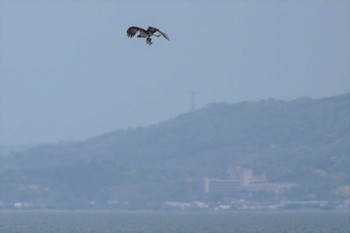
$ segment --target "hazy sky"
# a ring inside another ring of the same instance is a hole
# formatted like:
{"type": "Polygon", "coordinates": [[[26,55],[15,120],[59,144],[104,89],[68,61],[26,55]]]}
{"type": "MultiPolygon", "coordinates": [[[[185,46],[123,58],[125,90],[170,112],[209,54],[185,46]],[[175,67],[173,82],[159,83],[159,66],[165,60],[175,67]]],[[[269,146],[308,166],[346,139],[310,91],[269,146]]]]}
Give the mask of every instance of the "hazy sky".
{"type": "Polygon", "coordinates": [[[55,142],[63,140],[81,140],[117,129],[148,125],[166,120],[189,110],[191,105],[191,90],[196,91],[196,106],[200,108],[211,102],[234,102],[275,98],[288,100],[304,96],[318,98],[350,92],[350,1],[293,0],[269,1],[220,0],[204,1],[197,0],[121,1],[66,0],[60,1],[0,0],[0,53],[0,73],[1,77],[0,96],[0,145],[55,142]],[[146,45],[144,39],[128,38],[125,31],[132,25],[143,27],[156,26],[169,35],[171,42],[161,38],[154,38],[152,47],[146,45]]]}

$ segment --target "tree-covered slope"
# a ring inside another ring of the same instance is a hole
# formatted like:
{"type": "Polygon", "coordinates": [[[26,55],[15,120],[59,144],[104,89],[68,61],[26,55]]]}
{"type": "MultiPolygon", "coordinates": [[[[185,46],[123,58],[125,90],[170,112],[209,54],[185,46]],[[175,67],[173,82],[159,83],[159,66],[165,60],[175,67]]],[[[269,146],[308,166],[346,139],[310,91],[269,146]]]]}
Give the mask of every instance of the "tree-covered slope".
{"type": "Polygon", "coordinates": [[[204,197],[202,184],[205,177],[222,178],[228,177],[227,168],[231,166],[239,166],[252,169],[256,173],[266,173],[268,180],[272,182],[291,182],[299,184],[299,190],[294,190],[293,197],[302,199],[312,194],[314,198],[338,198],[350,184],[350,93],[333,97],[320,99],[302,98],[291,101],[269,99],[255,102],[244,102],[232,104],[224,103],[215,103],[203,108],[151,126],[118,130],[83,141],[56,145],[42,145],[0,159],[0,200],[47,200],[65,203],[93,200],[123,200],[144,203],[159,200],[180,200],[199,199],[204,197]]]}

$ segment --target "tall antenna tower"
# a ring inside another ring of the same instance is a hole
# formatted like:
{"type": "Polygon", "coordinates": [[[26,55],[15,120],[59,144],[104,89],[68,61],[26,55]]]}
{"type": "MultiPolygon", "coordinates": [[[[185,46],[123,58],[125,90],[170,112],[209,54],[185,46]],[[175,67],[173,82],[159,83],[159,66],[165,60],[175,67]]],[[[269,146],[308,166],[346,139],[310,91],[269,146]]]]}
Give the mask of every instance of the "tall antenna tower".
{"type": "Polygon", "coordinates": [[[190,111],[194,111],[196,108],[196,92],[192,90],[191,93],[191,107],[190,111]]]}

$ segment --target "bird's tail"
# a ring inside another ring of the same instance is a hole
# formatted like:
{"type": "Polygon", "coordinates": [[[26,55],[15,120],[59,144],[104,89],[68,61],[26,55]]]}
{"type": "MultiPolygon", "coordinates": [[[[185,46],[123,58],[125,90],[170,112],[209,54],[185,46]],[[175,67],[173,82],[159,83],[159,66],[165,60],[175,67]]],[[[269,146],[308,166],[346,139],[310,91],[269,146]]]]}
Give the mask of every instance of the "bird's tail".
{"type": "Polygon", "coordinates": [[[169,41],[170,41],[170,40],[167,34],[161,31],[159,31],[160,34],[169,41]]]}

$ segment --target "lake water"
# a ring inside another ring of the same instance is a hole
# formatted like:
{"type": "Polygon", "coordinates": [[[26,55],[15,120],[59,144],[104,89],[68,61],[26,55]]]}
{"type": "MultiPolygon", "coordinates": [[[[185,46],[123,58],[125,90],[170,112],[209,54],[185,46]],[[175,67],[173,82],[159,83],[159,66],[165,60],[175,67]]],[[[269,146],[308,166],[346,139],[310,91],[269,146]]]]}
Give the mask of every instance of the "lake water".
{"type": "Polygon", "coordinates": [[[318,212],[53,212],[15,212],[0,212],[0,232],[3,233],[350,233],[350,212],[336,212],[332,211],[318,212]]]}

